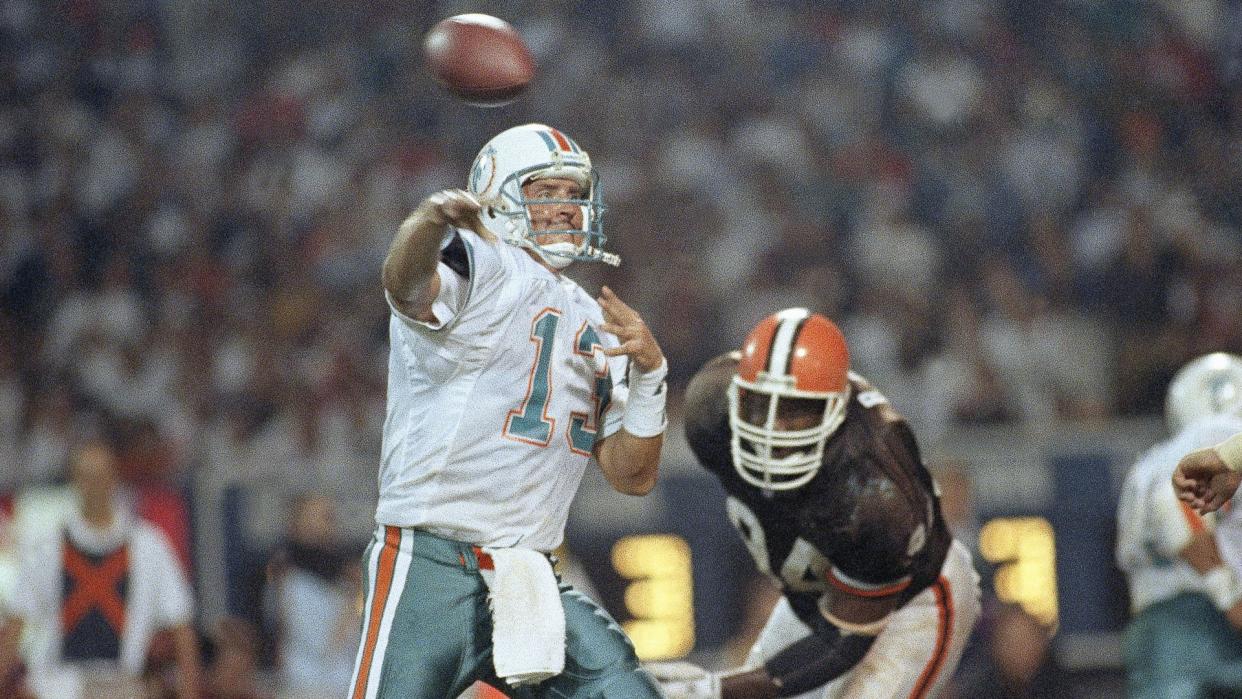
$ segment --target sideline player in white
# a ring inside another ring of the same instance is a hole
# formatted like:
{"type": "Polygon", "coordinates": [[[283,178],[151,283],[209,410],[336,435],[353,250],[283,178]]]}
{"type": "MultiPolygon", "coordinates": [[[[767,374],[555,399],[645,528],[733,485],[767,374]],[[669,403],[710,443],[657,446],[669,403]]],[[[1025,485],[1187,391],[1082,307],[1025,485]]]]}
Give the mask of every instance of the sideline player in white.
{"type": "Polygon", "coordinates": [[[19,565],[11,618],[0,629],[0,663],[15,656],[11,645],[27,630],[28,687],[42,699],[88,699],[101,696],[133,696],[137,693],[154,637],[163,629],[170,633],[177,670],[176,697],[190,699],[199,696],[200,663],[198,643],[193,629],[194,605],[191,587],[170,542],[160,529],[138,517],[120,493],[114,448],[104,440],[91,440],[75,448],[69,462],[70,487],[78,503],[61,525],[33,536],[19,547],[19,565]]]}
{"type": "Polygon", "coordinates": [[[1202,516],[1176,496],[1169,479],[1179,459],[1190,451],[1209,446],[1242,430],[1242,359],[1217,352],[1189,362],[1177,372],[1167,391],[1166,416],[1173,436],[1144,453],[1127,476],[1119,502],[1117,560],[1128,579],[1133,617],[1125,633],[1123,648],[1129,697],[1161,699],[1202,696],[1205,683],[1225,681],[1219,669],[1230,662],[1242,660],[1242,641],[1236,631],[1242,628],[1242,587],[1235,568],[1224,562],[1215,530],[1216,516],[1202,516]]]}
{"type": "MultiPolygon", "coordinates": [[[[1203,514],[1216,511],[1232,498],[1242,481],[1242,431],[1215,445],[1196,449],[1182,456],[1172,477],[1173,486],[1179,498],[1203,514]]],[[[1233,372],[1233,378],[1215,390],[1213,395],[1219,400],[1242,400],[1242,366],[1235,356],[1223,353],[1215,353],[1199,359],[1204,364],[1214,364],[1223,372],[1233,372]],[[1223,396],[1222,390],[1235,392],[1223,396]]]]}
{"type": "Polygon", "coordinates": [[[512,696],[659,697],[659,689],[638,662],[630,642],[605,612],[582,594],[555,581],[547,555],[561,543],[568,510],[587,464],[594,458],[612,487],[625,494],[644,495],[654,487],[665,426],[666,364],[661,349],[638,314],[606,287],[597,301],[562,272],[577,259],[619,264],[619,257],[603,250],[601,187],[587,153],[560,131],[538,123],[507,129],[487,143],[474,161],[467,190],[444,190],[425,199],[398,230],[383,267],[383,284],[391,313],[387,420],[384,432],[376,537],[365,554],[366,598],[363,634],[350,694],[352,699],[384,697],[439,699],[455,696],[478,679],[502,688],[512,696]]]}

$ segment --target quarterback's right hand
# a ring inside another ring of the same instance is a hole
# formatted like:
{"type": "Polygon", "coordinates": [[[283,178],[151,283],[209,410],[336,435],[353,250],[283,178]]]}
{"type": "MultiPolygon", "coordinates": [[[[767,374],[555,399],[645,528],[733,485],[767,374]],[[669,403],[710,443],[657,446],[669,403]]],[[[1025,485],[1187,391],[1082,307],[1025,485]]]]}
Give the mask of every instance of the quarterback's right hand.
{"type": "Polygon", "coordinates": [[[721,691],[720,676],[691,663],[678,661],[647,663],[643,667],[657,680],[668,699],[721,699],[721,691]]]}
{"type": "Polygon", "coordinates": [[[1242,481],[1242,472],[1231,471],[1215,449],[1207,448],[1190,452],[1181,459],[1172,477],[1172,483],[1179,499],[1204,514],[1217,510],[1234,495],[1242,481]]]}
{"type": "Polygon", "coordinates": [[[496,242],[497,238],[482,223],[479,216],[482,205],[479,199],[469,192],[458,189],[449,189],[432,194],[420,203],[417,212],[436,225],[449,225],[474,231],[487,242],[496,242]]]}

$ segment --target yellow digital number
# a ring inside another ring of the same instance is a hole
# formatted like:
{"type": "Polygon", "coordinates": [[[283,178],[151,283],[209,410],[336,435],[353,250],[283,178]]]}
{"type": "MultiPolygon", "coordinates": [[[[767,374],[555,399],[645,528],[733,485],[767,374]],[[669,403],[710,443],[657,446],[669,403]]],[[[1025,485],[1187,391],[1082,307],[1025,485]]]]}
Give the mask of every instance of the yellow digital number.
{"type": "Polygon", "coordinates": [[[612,564],[620,575],[630,581],[624,593],[625,606],[632,619],[622,624],[641,660],[658,660],[684,657],[694,646],[693,588],[690,550],[685,540],[678,535],[631,535],[618,540],[612,550],[612,564]]]}
{"type": "Polygon", "coordinates": [[[998,565],[993,582],[998,599],[1019,604],[1032,616],[1051,627],[1056,625],[1058,608],[1055,557],[1055,535],[1051,524],[1043,517],[1017,517],[991,519],[980,531],[980,551],[985,559],[998,565]]]}

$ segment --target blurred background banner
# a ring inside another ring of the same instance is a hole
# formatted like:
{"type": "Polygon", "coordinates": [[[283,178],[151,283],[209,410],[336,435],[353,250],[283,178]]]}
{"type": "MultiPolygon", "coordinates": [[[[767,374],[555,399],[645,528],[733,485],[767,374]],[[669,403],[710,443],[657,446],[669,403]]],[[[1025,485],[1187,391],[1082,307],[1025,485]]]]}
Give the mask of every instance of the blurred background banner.
{"type": "MultiPolygon", "coordinates": [[[[259,694],[295,686],[277,588],[305,563],[310,593],[336,600],[329,629],[350,613],[360,551],[371,531],[385,394],[386,316],[378,269],[397,224],[426,193],[463,184],[474,153],[495,131],[532,120],[564,126],[590,154],[602,175],[610,247],[626,261],[620,269],[579,265],[571,274],[591,292],[606,282],[644,315],[669,358],[673,434],[657,492],[639,501],[603,494],[599,474],[587,477],[569,525],[566,575],[598,591],[598,597],[653,655],[685,654],[720,667],[739,660],[775,598],[723,517],[722,493],[681,444],[677,405],[686,380],[706,359],[738,345],[751,325],[778,308],[803,305],[836,319],[850,344],[854,368],[874,382],[909,420],[954,507],[954,532],[973,546],[988,590],[1057,634],[1051,647],[1102,696],[1120,688],[1118,633],[1126,620],[1125,586],[1112,562],[1116,492],[1133,457],[1166,434],[1159,419],[1168,378],[1188,359],[1212,350],[1242,352],[1242,3],[1237,0],[935,0],[514,0],[490,9],[522,32],[541,68],[529,91],[512,105],[483,111],[449,99],[428,77],[418,55],[422,33],[444,16],[478,9],[465,2],[3,0],[0,4],[0,513],[0,599],[12,598],[13,563],[25,536],[55,526],[72,505],[63,487],[70,446],[99,434],[114,442],[128,503],[167,534],[197,594],[196,628],[218,675],[253,675],[259,694]],[[295,515],[313,494],[332,506],[302,522],[295,515]]],[[[996,660],[982,649],[963,662],[963,687],[996,660]]],[[[1012,608],[983,620],[980,639],[1012,608]]]]}

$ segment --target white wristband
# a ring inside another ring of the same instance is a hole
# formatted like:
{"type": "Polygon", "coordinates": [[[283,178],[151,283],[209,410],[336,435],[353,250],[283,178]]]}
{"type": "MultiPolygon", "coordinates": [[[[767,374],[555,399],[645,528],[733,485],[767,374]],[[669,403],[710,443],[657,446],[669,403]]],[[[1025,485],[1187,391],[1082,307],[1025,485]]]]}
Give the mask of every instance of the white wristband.
{"type": "Polygon", "coordinates": [[[1237,471],[1242,470],[1242,433],[1238,433],[1214,447],[1215,450],[1225,464],[1232,470],[1237,471]]]}
{"type": "Polygon", "coordinates": [[[642,373],[631,361],[629,375],[629,391],[621,426],[632,435],[644,438],[657,436],[663,433],[667,427],[666,402],[668,393],[665,382],[668,370],[667,359],[657,369],[642,373]]]}
{"type": "Polygon", "coordinates": [[[1203,576],[1206,592],[1218,609],[1226,612],[1242,599],[1242,584],[1233,569],[1226,564],[1222,564],[1206,572],[1203,576]]]}

